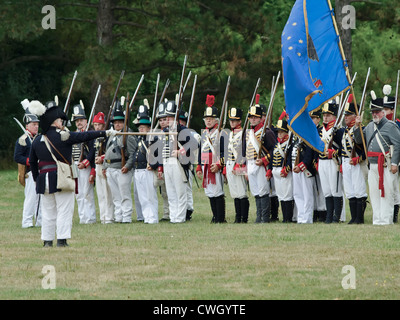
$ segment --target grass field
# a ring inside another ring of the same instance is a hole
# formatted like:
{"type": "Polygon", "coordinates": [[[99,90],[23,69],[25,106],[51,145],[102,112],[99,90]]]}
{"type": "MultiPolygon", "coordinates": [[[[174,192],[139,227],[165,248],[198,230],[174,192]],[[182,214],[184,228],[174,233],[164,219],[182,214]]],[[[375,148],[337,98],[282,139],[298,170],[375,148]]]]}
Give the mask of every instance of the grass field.
{"type": "Polygon", "coordinates": [[[15,170],[0,172],[0,299],[111,299],[200,300],[204,299],[253,300],[287,299],[300,300],[400,299],[400,276],[399,272],[400,252],[400,225],[372,226],[371,221],[371,207],[367,208],[365,225],[330,224],[319,223],[308,225],[286,224],[281,223],[255,224],[255,202],[251,197],[249,224],[234,224],[233,202],[227,189],[227,224],[210,224],[211,214],[209,203],[202,189],[194,188],[195,211],[192,221],[182,224],[172,224],[164,222],[154,225],[140,223],[103,225],[98,223],[91,225],[80,225],[75,211],[70,248],[43,248],[39,228],[21,229],[23,198],[23,188],[17,183],[15,170]],[[56,288],[52,290],[42,288],[43,273],[42,268],[47,265],[53,266],[56,273],[56,288]],[[342,273],[342,268],[348,264],[355,268],[356,289],[344,289],[341,282],[348,273],[342,273]]]}

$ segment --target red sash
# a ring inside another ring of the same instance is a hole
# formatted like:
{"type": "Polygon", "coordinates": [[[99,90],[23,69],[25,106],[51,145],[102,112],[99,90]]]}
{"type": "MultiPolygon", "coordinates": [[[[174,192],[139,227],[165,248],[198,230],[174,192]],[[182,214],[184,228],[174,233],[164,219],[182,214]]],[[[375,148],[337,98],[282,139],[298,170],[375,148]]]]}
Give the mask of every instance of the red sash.
{"type": "MultiPolygon", "coordinates": [[[[385,196],[384,191],[384,170],[385,154],[384,154],[381,152],[374,152],[368,151],[367,155],[369,156],[367,157],[378,157],[378,164],[379,184],[379,190],[381,190],[381,197],[383,197],[385,196]]],[[[387,151],[386,155],[388,153],[387,151]]]]}

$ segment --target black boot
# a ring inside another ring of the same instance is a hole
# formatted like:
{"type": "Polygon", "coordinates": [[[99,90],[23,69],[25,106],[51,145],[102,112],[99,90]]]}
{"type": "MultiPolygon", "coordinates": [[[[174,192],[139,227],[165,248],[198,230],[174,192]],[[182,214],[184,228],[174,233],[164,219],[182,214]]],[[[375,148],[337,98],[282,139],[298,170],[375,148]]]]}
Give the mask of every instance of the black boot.
{"type": "Polygon", "coordinates": [[[227,222],[225,218],[225,197],[223,194],[222,196],[216,197],[216,223],[225,223],[227,222]]]}
{"type": "Polygon", "coordinates": [[[330,196],[325,198],[326,203],[326,207],[327,211],[325,223],[332,223],[333,219],[334,205],[334,197],[330,196]]]}
{"type": "Polygon", "coordinates": [[[348,224],[352,224],[356,222],[355,221],[357,216],[357,198],[350,198],[349,200],[349,204],[351,216],[351,219],[348,224]]]}
{"type": "Polygon", "coordinates": [[[193,210],[187,209],[186,216],[186,221],[190,221],[192,217],[193,210]]]}
{"type": "Polygon", "coordinates": [[[241,211],[241,199],[237,198],[234,198],[235,215],[235,219],[234,223],[241,223],[242,216],[241,211]]]}
{"type": "Polygon", "coordinates": [[[211,209],[212,211],[212,218],[211,223],[216,223],[216,198],[214,197],[209,197],[211,209]]]}
{"type": "Polygon", "coordinates": [[[44,241],[43,247],[53,247],[53,241],[44,241]]]}
{"type": "Polygon", "coordinates": [[[362,222],[360,223],[364,223],[364,218],[365,212],[367,205],[367,201],[368,203],[367,199],[369,198],[366,197],[361,198],[362,200],[362,206],[363,210],[362,215],[361,219],[362,217],[362,222]]]}
{"type": "Polygon", "coordinates": [[[287,219],[287,202],[285,201],[281,201],[281,208],[283,219],[282,218],[282,223],[286,223],[288,222],[287,219]]]}
{"type": "Polygon", "coordinates": [[[287,222],[289,223],[293,222],[292,219],[293,219],[294,207],[295,203],[294,200],[289,200],[291,201],[286,201],[286,206],[287,214],[286,212],[287,218],[287,222]]]}
{"type": "Polygon", "coordinates": [[[255,223],[261,223],[261,205],[260,198],[259,196],[255,196],[256,210],[256,218],[255,223]]]}
{"type": "Polygon", "coordinates": [[[333,222],[335,223],[339,223],[343,207],[343,197],[334,197],[334,205],[333,222]]]}
{"type": "Polygon", "coordinates": [[[393,223],[397,223],[398,221],[399,205],[394,205],[394,212],[393,219],[393,223]]]}
{"type": "Polygon", "coordinates": [[[279,221],[278,215],[279,207],[279,201],[277,196],[272,196],[274,197],[270,197],[271,209],[271,222],[279,221]]]}
{"type": "Polygon", "coordinates": [[[240,198],[241,214],[241,219],[242,223],[247,223],[248,221],[249,208],[250,204],[249,203],[249,199],[247,198],[242,198],[241,200],[240,198]]]}
{"type": "Polygon", "coordinates": [[[65,239],[57,239],[57,247],[65,247],[70,246],[67,244],[67,240],[65,239]]]}
{"type": "Polygon", "coordinates": [[[319,211],[319,222],[325,222],[327,214],[327,211],[325,210],[323,211],[319,211]]]}
{"type": "Polygon", "coordinates": [[[261,213],[261,223],[268,223],[272,220],[270,218],[271,210],[271,206],[270,199],[269,195],[264,195],[266,196],[260,197],[261,213]]]}
{"type": "Polygon", "coordinates": [[[356,201],[356,214],[357,212],[356,218],[354,222],[356,224],[363,224],[364,222],[365,202],[366,204],[365,199],[367,198],[357,198],[356,201]]]}
{"type": "Polygon", "coordinates": [[[317,222],[319,219],[319,211],[315,210],[313,212],[313,222],[317,222]]]}

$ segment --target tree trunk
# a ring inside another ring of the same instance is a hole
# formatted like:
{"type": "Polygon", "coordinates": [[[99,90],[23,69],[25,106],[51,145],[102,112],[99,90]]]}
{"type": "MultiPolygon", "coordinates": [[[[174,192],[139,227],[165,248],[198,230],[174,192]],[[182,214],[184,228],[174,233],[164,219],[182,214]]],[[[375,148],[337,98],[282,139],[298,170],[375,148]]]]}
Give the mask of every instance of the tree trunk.
{"type": "MultiPolygon", "coordinates": [[[[97,21],[97,35],[98,45],[102,47],[108,47],[112,46],[113,42],[113,23],[114,17],[112,8],[114,4],[114,0],[100,0],[98,6],[97,21]]],[[[108,84],[109,80],[109,76],[107,81],[102,82],[102,88],[99,95],[96,107],[96,113],[102,111],[107,117],[111,100],[109,97],[109,91],[112,90],[110,85],[108,84]]],[[[93,80],[91,87],[91,96],[93,102],[98,86],[97,80],[93,80]]]]}
{"type": "Polygon", "coordinates": [[[97,32],[98,44],[101,46],[111,46],[113,41],[113,35],[112,31],[113,25],[113,20],[114,20],[112,7],[114,2],[111,0],[100,0],[98,5],[97,24],[97,32]]]}
{"type": "Polygon", "coordinates": [[[347,13],[342,13],[342,8],[347,5],[350,5],[352,1],[350,0],[336,0],[335,3],[335,15],[338,28],[344,52],[347,62],[349,69],[351,75],[352,73],[352,31],[349,27],[349,29],[343,29],[342,23],[343,19],[347,13]]]}

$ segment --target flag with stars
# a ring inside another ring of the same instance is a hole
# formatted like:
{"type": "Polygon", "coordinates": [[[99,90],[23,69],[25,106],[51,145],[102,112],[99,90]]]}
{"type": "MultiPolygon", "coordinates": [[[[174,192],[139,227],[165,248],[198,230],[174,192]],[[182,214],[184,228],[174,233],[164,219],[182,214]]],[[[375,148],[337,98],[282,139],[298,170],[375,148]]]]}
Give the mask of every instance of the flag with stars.
{"type": "Polygon", "coordinates": [[[320,138],[316,127],[312,121],[309,113],[341,93],[349,89],[350,85],[346,72],[347,64],[340,52],[339,39],[333,21],[331,7],[327,0],[296,0],[281,37],[282,53],[282,62],[285,100],[286,104],[286,111],[289,116],[289,125],[292,130],[316,151],[324,152],[324,144],[320,138]]]}

